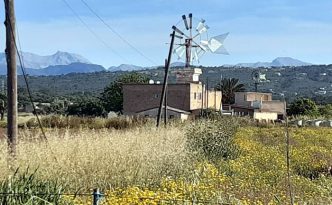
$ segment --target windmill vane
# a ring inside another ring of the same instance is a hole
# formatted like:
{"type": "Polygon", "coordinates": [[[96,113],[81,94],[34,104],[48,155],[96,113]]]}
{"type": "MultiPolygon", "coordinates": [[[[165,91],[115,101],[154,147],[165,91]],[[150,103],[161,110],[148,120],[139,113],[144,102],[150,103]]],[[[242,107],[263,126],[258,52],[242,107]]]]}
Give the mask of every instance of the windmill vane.
{"type": "Polygon", "coordinates": [[[227,37],[229,33],[223,34],[209,38],[208,33],[209,27],[204,19],[200,20],[197,24],[193,30],[193,15],[190,13],[188,16],[184,15],[182,16],[183,24],[183,29],[176,26],[172,26],[172,28],[176,33],[174,37],[178,40],[175,44],[177,46],[174,50],[173,53],[177,55],[179,60],[185,58],[186,62],[185,67],[188,68],[194,61],[199,63],[199,59],[207,52],[212,52],[210,53],[229,55],[227,51],[224,46],[224,41],[227,37]]]}

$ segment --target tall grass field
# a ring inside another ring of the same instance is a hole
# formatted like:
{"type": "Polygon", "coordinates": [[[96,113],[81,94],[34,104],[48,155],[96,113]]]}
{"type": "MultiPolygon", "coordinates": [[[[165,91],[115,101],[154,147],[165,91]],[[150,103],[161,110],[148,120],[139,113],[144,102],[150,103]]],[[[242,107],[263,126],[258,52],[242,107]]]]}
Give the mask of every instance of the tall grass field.
{"type": "Polygon", "coordinates": [[[296,204],[332,204],[332,128],[289,128],[290,138],[290,184],[287,179],[286,146],[285,128],[281,126],[258,127],[246,122],[242,119],[223,118],[200,120],[183,123],[177,122],[172,123],[166,128],[162,127],[157,129],[152,122],[134,123],[124,128],[107,126],[99,119],[100,127],[93,127],[91,121],[89,126],[65,126],[56,126],[44,124],[48,141],[42,140],[40,130],[30,120],[30,127],[26,126],[19,130],[19,138],[16,158],[12,159],[8,154],[6,137],[0,139],[0,204],[92,204],[92,190],[97,187],[104,195],[101,204],[290,204],[290,191],[296,204]]]}

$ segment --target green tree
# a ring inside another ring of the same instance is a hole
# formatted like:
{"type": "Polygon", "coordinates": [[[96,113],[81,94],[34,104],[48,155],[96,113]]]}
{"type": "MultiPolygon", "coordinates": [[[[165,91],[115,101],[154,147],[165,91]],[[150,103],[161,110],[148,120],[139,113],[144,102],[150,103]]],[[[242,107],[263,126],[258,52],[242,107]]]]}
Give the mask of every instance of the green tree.
{"type": "Polygon", "coordinates": [[[324,106],[323,105],[320,109],[319,107],[319,113],[324,116],[327,117],[332,117],[332,104],[328,104],[324,106]]]}
{"type": "Polygon", "coordinates": [[[226,104],[233,104],[235,101],[235,92],[241,92],[245,91],[245,85],[241,83],[239,83],[239,79],[231,78],[226,78],[222,80],[215,88],[220,91],[221,89],[222,93],[222,102],[226,104]]]}
{"type": "Polygon", "coordinates": [[[123,108],[123,97],[122,86],[123,84],[132,83],[148,83],[149,79],[147,75],[142,74],[134,72],[135,73],[130,73],[119,76],[116,80],[105,87],[103,92],[101,94],[100,99],[103,103],[104,109],[108,112],[110,111],[121,112],[123,108]]]}
{"type": "Polygon", "coordinates": [[[319,115],[318,108],[316,104],[313,100],[306,98],[301,98],[297,99],[293,102],[290,104],[289,113],[287,114],[294,115],[304,115],[315,116],[319,115]]]}
{"type": "Polygon", "coordinates": [[[84,117],[92,117],[103,116],[105,113],[104,107],[103,106],[99,100],[100,99],[86,99],[79,102],[80,103],[75,103],[69,106],[68,105],[67,112],[65,112],[69,115],[74,115],[84,117]]]}

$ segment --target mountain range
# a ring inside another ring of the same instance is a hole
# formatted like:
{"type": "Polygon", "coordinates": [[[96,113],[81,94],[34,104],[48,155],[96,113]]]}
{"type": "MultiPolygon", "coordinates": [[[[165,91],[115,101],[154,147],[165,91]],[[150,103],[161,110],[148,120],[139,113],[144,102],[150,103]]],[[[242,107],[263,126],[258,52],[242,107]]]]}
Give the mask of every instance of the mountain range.
{"type": "MultiPolygon", "coordinates": [[[[157,67],[145,67],[134,65],[126,64],[122,64],[118,66],[112,66],[107,69],[106,70],[103,66],[91,63],[89,60],[80,55],[66,52],[58,51],[52,55],[42,56],[36,54],[25,52],[21,52],[21,58],[22,58],[26,73],[30,75],[59,75],[71,73],[86,73],[104,71],[108,71],[112,72],[119,71],[136,71],[140,70],[156,68],[157,67]]],[[[310,63],[303,62],[299,60],[288,57],[280,57],[270,62],[245,63],[241,63],[234,65],[224,65],[224,67],[249,67],[253,68],[262,67],[275,67],[294,66],[292,67],[311,65],[310,63]]],[[[5,75],[7,71],[6,64],[6,58],[4,53],[0,53],[0,75],[5,75]]],[[[170,67],[181,67],[185,65],[183,62],[173,62],[170,67]]],[[[18,73],[22,75],[21,69],[18,68],[18,73]]],[[[19,61],[17,58],[17,64],[19,68],[19,61]]]]}
{"type": "MultiPolygon", "coordinates": [[[[20,52],[20,56],[22,61],[23,61],[23,65],[27,74],[32,75],[58,75],[72,73],[85,73],[103,71],[106,69],[99,65],[93,64],[88,60],[80,55],[72,53],[58,51],[52,55],[42,56],[35,54],[27,52],[20,52]]],[[[0,75],[3,75],[7,73],[6,62],[6,58],[5,53],[0,53],[0,75]]],[[[17,59],[18,73],[22,74],[20,67],[20,62],[18,57],[17,59]]]]}
{"type": "Polygon", "coordinates": [[[234,65],[223,65],[226,67],[248,67],[252,68],[265,67],[285,67],[287,66],[292,67],[305,66],[312,65],[312,64],[298,60],[293,58],[287,57],[279,57],[270,62],[265,62],[247,63],[241,63],[234,65]]]}

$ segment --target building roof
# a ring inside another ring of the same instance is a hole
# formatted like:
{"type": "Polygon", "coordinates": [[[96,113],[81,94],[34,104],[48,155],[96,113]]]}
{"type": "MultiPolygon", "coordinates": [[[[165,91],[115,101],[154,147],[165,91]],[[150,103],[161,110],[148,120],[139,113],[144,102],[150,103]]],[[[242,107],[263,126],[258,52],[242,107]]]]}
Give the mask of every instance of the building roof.
{"type": "MultiPolygon", "coordinates": [[[[187,114],[188,114],[188,115],[192,113],[179,109],[175,108],[168,106],[167,105],[167,110],[168,110],[180,113],[187,114]]],[[[157,109],[160,107],[155,107],[151,108],[136,112],[139,113],[144,112],[150,110],[157,109]]],[[[164,105],[162,108],[164,109],[164,105]]]]}
{"type": "Polygon", "coordinates": [[[272,93],[268,92],[259,92],[249,91],[245,91],[243,92],[234,92],[236,93],[240,93],[253,94],[267,94],[272,95],[272,93]]]}
{"type": "MultiPolygon", "coordinates": [[[[147,85],[154,86],[152,85],[157,86],[161,86],[164,84],[162,83],[158,84],[154,83],[155,84],[141,83],[126,83],[122,85],[147,85]]],[[[196,84],[200,84],[200,82],[190,82],[186,83],[167,83],[168,87],[170,85],[185,85],[196,84]]]]}

